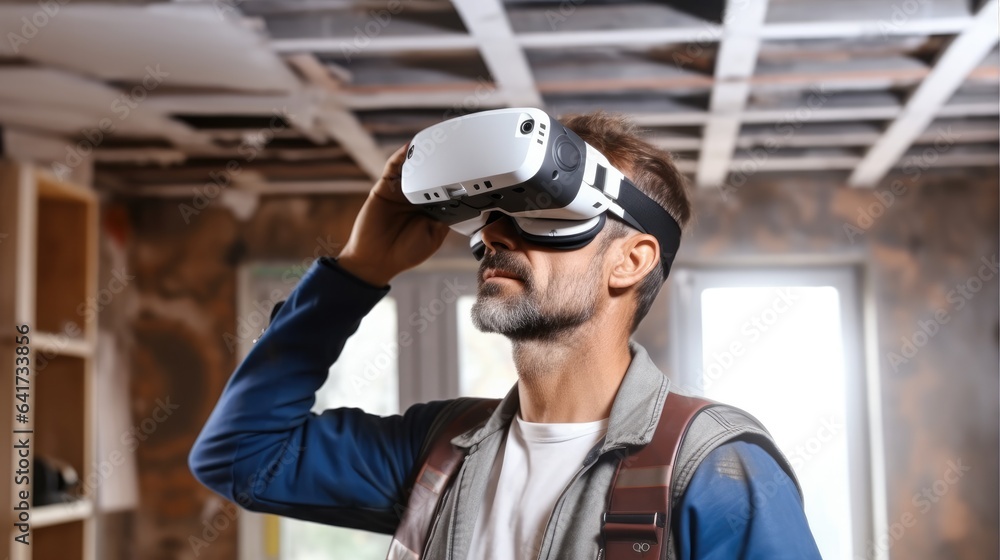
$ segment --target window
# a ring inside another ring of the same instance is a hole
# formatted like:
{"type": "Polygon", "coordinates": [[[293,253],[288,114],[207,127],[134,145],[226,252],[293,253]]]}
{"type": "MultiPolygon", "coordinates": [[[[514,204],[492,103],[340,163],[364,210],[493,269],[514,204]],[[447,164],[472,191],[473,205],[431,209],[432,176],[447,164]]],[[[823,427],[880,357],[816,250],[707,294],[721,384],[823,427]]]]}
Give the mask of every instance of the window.
{"type": "Polygon", "coordinates": [[[459,373],[459,393],[464,396],[495,398],[504,397],[517,381],[517,375],[512,355],[512,345],[506,337],[495,333],[483,333],[474,326],[471,317],[471,309],[476,299],[476,295],[462,295],[457,302],[459,373]]]}
{"type": "Polygon", "coordinates": [[[856,281],[851,269],[824,268],[808,270],[761,271],[702,269],[676,271],[674,289],[676,347],[681,384],[693,392],[748,410],[766,426],[793,466],[803,490],[807,518],[824,559],[848,559],[863,554],[873,532],[869,485],[874,471],[869,458],[868,402],[861,346],[861,326],[856,281]]]}
{"type": "MultiPolygon", "coordinates": [[[[325,409],[344,406],[358,407],[375,414],[387,415],[399,412],[399,347],[396,342],[398,310],[396,298],[388,296],[381,300],[362,321],[357,331],[347,342],[339,360],[331,366],[329,378],[317,392],[313,411],[318,413],[325,409]]],[[[352,558],[360,560],[381,560],[385,558],[391,536],[247,512],[241,514],[240,533],[240,559],[245,560],[326,560],[330,558],[352,558]]],[[[267,310],[290,293],[303,271],[301,266],[278,264],[255,264],[241,268],[239,282],[238,316],[258,332],[268,318],[259,316],[263,307],[267,310]]],[[[248,353],[253,336],[240,337],[240,358],[248,353]]]]}
{"type": "MultiPolygon", "coordinates": [[[[330,376],[317,393],[313,411],[319,413],[327,409],[339,407],[357,407],[374,414],[387,415],[398,413],[398,347],[394,342],[397,320],[395,300],[389,296],[382,299],[362,321],[357,331],[347,342],[339,360],[330,367],[330,376]]],[[[354,558],[360,560],[384,560],[392,536],[319,524],[283,517],[280,521],[281,560],[327,560],[331,558],[354,558]]]]}

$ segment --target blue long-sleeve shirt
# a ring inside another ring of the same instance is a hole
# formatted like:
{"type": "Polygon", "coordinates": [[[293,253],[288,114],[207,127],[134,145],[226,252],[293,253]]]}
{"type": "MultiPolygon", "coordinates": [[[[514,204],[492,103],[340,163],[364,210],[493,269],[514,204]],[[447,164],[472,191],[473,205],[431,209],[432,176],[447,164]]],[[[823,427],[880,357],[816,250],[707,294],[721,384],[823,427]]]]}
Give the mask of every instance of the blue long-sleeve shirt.
{"type": "MultiPolygon", "coordinates": [[[[228,383],[191,452],[188,464],[198,480],[214,491],[248,509],[329,524],[391,534],[399,521],[398,508],[412,482],[426,434],[449,400],[412,405],[404,414],[382,417],[354,408],[340,408],[312,414],[314,395],[362,319],[389,290],[371,286],[343,270],[334,261],[323,259],[309,269],[228,383]]],[[[796,486],[766,451],[750,442],[732,442],[713,451],[698,468],[672,519],[682,559],[761,558],[820,558],[808,527],[796,486]]]]}

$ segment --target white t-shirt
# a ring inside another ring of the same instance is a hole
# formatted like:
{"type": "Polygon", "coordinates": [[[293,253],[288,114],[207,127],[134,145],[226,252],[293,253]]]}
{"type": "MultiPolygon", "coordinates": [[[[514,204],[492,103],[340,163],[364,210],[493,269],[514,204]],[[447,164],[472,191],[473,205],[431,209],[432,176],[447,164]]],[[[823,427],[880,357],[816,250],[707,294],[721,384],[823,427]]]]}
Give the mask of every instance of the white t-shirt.
{"type": "Polygon", "coordinates": [[[537,557],[547,522],[558,499],[570,481],[582,466],[587,454],[604,436],[607,430],[608,420],[580,423],[534,423],[523,421],[518,413],[512,423],[493,466],[483,505],[480,509],[470,548],[468,560],[532,560],[537,557]]]}

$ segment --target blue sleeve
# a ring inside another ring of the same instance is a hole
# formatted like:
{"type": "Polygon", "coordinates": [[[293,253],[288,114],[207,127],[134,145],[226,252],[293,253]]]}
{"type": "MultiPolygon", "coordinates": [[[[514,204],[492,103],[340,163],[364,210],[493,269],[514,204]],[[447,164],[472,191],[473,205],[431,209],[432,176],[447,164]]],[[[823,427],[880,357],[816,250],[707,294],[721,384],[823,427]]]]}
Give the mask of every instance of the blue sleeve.
{"type": "Polygon", "coordinates": [[[794,483],[766,450],[752,443],[737,441],[722,445],[709,454],[696,471],[675,513],[675,534],[678,540],[679,559],[684,560],[731,560],[822,559],[805,517],[800,495],[794,483]]]}
{"type": "Polygon", "coordinates": [[[189,466],[197,479],[212,490],[250,510],[268,512],[317,522],[391,533],[397,525],[409,479],[429,428],[448,401],[413,405],[401,416],[379,417],[355,408],[330,409],[318,415],[311,412],[316,392],[328,376],[329,366],[337,360],[347,339],[357,330],[361,320],[389,290],[369,285],[338,267],[334,261],[315,262],[283,305],[274,314],[271,324],[232,376],[190,453],[189,466]]]}

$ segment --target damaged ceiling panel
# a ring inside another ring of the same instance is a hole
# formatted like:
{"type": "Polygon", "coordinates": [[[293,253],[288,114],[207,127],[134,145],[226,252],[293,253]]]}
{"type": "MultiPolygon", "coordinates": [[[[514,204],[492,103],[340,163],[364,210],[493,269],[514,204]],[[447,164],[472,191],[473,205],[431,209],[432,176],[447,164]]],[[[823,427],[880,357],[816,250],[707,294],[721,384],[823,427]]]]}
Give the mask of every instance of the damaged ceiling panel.
{"type": "Polygon", "coordinates": [[[1000,112],[1000,55],[997,50],[997,1],[935,0],[907,3],[879,3],[862,0],[734,0],[661,2],[617,0],[408,0],[248,0],[229,2],[191,0],[159,3],[74,3],[42,16],[36,3],[20,2],[0,7],[0,16],[17,38],[0,43],[0,124],[7,142],[43,145],[50,158],[52,142],[79,143],[106,117],[115,124],[88,156],[96,168],[97,187],[129,192],[181,190],[204,179],[211,169],[235,161],[248,170],[241,183],[266,192],[337,192],[366,189],[389,153],[422,128],[460,114],[504,106],[538,105],[557,115],[602,109],[631,115],[654,143],[675,153],[683,170],[700,186],[719,186],[765,149],[767,172],[834,170],[856,186],[872,186],[894,167],[902,167],[941,134],[954,136],[954,145],[931,166],[998,165],[997,117],[1000,112]]]}

